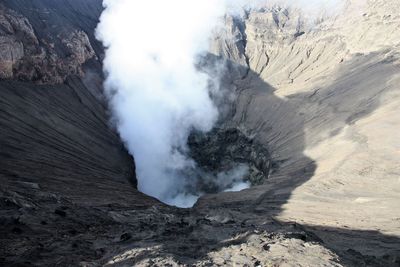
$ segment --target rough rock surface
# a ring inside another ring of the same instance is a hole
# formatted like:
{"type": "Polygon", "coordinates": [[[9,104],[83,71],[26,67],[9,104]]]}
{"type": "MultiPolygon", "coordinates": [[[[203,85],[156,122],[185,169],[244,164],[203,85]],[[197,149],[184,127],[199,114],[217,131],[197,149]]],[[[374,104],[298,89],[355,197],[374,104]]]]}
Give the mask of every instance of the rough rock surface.
{"type": "MultiPolygon", "coordinates": [[[[239,129],[219,129],[217,128],[206,134],[198,133],[193,133],[189,138],[188,143],[190,150],[190,155],[205,174],[210,173],[215,177],[222,172],[228,172],[241,164],[246,166],[248,170],[243,180],[251,183],[251,185],[258,185],[264,183],[269,175],[271,165],[270,156],[267,149],[263,146],[254,142],[251,138],[246,136],[239,129]]],[[[204,183],[208,190],[202,190],[208,193],[217,193],[221,191],[215,182],[206,180],[204,174],[199,178],[199,182],[204,183]]],[[[204,188],[200,184],[198,188],[204,188]]]]}
{"type": "MultiPolygon", "coordinates": [[[[95,52],[91,45],[88,35],[81,29],[76,29],[68,28],[68,25],[59,25],[66,27],[55,35],[47,35],[49,34],[38,35],[37,32],[43,30],[39,28],[33,28],[28,18],[14,10],[7,8],[3,3],[0,7],[0,59],[1,63],[0,68],[0,79],[14,79],[24,81],[32,81],[49,84],[62,83],[70,75],[74,75],[83,76],[82,65],[90,59],[96,57],[95,52]]],[[[54,23],[51,21],[47,22],[46,17],[50,11],[48,10],[42,10],[44,18],[40,18],[42,24],[47,23],[54,23]]],[[[23,6],[25,12],[35,12],[35,5],[33,4],[23,6]]],[[[19,4],[13,3],[12,6],[19,4]]],[[[52,25],[52,27],[56,27],[57,25],[52,25]]],[[[42,16],[39,12],[37,15],[42,16]]]]}
{"type": "Polygon", "coordinates": [[[326,19],[311,28],[299,22],[298,11],[273,8],[250,12],[244,20],[228,18],[226,31],[217,38],[213,46],[218,54],[227,60],[230,70],[224,81],[237,94],[230,106],[229,119],[220,125],[221,129],[238,129],[257,143],[267,147],[271,158],[273,171],[264,184],[239,192],[232,192],[203,196],[192,210],[169,207],[135,190],[134,164],[109,124],[107,113],[101,99],[101,45],[94,39],[94,30],[102,9],[100,0],[4,0],[0,20],[1,45],[8,48],[0,51],[2,72],[0,91],[0,266],[11,266],[245,266],[399,266],[399,152],[397,136],[399,126],[399,93],[400,75],[398,46],[399,6],[398,1],[369,0],[365,6],[358,7],[353,0],[338,17],[326,19]],[[16,29],[21,33],[33,33],[45,58],[55,56],[58,66],[46,65],[42,76],[18,76],[33,69],[26,64],[35,53],[26,54],[25,42],[30,39],[14,33],[16,29]],[[27,26],[8,27],[13,19],[27,26]],[[91,54],[87,41],[97,56],[87,60],[87,56],[91,54]],[[72,72],[63,72],[63,67],[72,64],[72,72]]]}

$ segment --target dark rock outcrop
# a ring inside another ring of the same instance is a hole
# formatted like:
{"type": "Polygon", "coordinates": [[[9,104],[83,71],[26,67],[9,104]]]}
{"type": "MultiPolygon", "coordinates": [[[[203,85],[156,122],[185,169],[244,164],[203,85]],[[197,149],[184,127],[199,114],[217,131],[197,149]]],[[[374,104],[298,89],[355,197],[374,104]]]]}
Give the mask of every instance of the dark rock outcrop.
{"type": "Polygon", "coordinates": [[[23,1],[6,1],[0,5],[0,62],[0,79],[14,79],[24,81],[33,81],[37,83],[55,84],[64,82],[69,75],[77,75],[81,77],[84,75],[83,64],[92,58],[96,60],[97,56],[92,44],[98,45],[93,36],[94,28],[101,10],[101,3],[97,1],[88,1],[86,10],[77,12],[64,1],[38,1],[27,3],[23,1]],[[56,15],[57,11],[76,14],[70,17],[56,15]],[[83,18],[75,20],[81,14],[83,18]],[[85,21],[91,19],[90,25],[85,21]],[[92,36],[88,36],[86,32],[90,32],[92,36]],[[90,13],[80,13],[90,11],[90,13]]]}
{"type": "MultiPolygon", "coordinates": [[[[219,129],[217,128],[206,134],[194,133],[189,137],[188,143],[190,150],[190,154],[200,168],[207,173],[213,173],[215,178],[220,173],[234,169],[239,164],[245,164],[249,170],[247,175],[243,177],[245,181],[249,181],[253,185],[259,185],[265,182],[268,177],[271,163],[268,151],[263,145],[259,144],[247,136],[237,129],[219,129]]],[[[215,192],[207,192],[210,193],[217,193],[215,192]]]]}

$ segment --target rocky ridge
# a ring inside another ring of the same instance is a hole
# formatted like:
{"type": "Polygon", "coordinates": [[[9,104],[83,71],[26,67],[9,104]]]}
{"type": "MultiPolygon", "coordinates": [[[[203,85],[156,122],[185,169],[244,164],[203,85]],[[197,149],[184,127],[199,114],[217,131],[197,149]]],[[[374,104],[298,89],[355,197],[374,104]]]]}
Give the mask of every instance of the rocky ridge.
{"type": "Polygon", "coordinates": [[[55,49],[54,43],[49,43],[47,39],[39,41],[33,30],[32,26],[26,18],[12,10],[3,7],[0,16],[0,27],[1,49],[2,53],[0,57],[2,64],[0,71],[0,77],[3,79],[15,79],[25,81],[34,81],[40,83],[49,83],[47,84],[62,83],[70,75],[76,75],[83,76],[82,65],[89,59],[95,56],[94,50],[91,46],[87,35],[82,30],[76,30],[70,33],[62,33],[56,37],[60,39],[62,46],[58,48],[63,50],[64,55],[60,55],[55,49]]]}

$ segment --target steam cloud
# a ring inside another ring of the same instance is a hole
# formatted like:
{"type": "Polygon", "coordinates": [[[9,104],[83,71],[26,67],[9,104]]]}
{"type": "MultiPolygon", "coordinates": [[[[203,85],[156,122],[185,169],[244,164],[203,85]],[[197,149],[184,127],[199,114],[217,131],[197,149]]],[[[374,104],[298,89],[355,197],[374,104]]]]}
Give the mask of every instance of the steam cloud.
{"type": "MultiPolygon", "coordinates": [[[[212,128],[218,117],[218,111],[209,95],[208,81],[209,77],[204,73],[198,71],[195,66],[198,55],[208,50],[208,42],[213,30],[227,11],[246,5],[253,5],[264,1],[186,0],[103,0],[104,9],[96,34],[106,48],[104,67],[106,75],[105,89],[118,130],[128,149],[135,159],[139,190],[164,202],[182,207],[192,206],[199,196],[185,192],[185,183],[190,183],[190,177],[183,177],[184,169],[195,168],[195,162],[188,157],[187,138],[192,130],[208,131],[212,128]]],[[[237,177],[245,174],[245,168],[241,168],[239,172],[228,173],[237,184],[227,184],[225,190],[239,190],[249,186],[237,177]]],[[[225,179],[222,173],[218,179],[225,179]]]]}

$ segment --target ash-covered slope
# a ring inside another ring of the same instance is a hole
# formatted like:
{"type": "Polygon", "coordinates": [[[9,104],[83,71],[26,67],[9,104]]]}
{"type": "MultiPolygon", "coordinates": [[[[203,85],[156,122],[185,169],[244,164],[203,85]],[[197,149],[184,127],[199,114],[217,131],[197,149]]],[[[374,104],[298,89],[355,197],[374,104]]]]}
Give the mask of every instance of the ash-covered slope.
{"type": "MultiPolygon", "coordinates": [[[[51,263],[58,261],[52,251],[68,251],[68,255],[73,254],[71,242],[64,243],[62,236],[69,232],[74,236],[96,224],[104,224],[104,216],[98,216],[93,207],[126,206],[138,208],[159,203],[136,191],[136,179],[133,159],[126,151],[118,136],[110,127],[109,119],[101,94],[102,90],[101,47],[94,37],[94,30],[102,10],[101,1],[1,1],[0,6],[0,193],[1,204],[0,265],[7,266],[13,263],[20,266],[35,264],[32,260],[45,250],[50,251],[51,263]]],[[[94,252],[86,248],[77,254],[89,259],[94,252]]]]}
{"type": "Polygon", "coordinates": [[[366,231],[364,236],[355,233],[355,242],[349,242],[348,231],[342,236],[343,242],[324,233],[328,239],[336,239],[335,248],[355,248],[363,253],[378,255],[390,251],[398,255],[399,219],[399,143],[396,137],[399,128],[400,56],[399,29],[400,21],[400,4],[396,1],[347,1],[345,8],[337,15],[309,25],[302,19],[298,10],[278,8],[274,7],[251,12],[242,20],[227,18],[227,29],[224,33],[225,38],[216,38],[213,47],[213,52],[243,66],[242,77],[236,81],[238,96],[235,105],[235,115],[226,123],[227,127],[238,127],[268,147],[275,165],[273,172],[265,184],[239,193],[222,194],[203,198],[197,206],[224,206],[229,205],[276,216],[282,220],[321,226],[333,234],[339,234],[340,229],[357,229],[366,231]],[[381,239],[378,233],[390,235],[397,238],[387,240],[381,239]],[[369,244],[377,245],[374,249],[369,244]]]}
{"type": "Polygon", "coordinates": [[[129,180],[135,187],[136,183],[133,160],[127,153],[117,135],[111,128],[102,95],[101,47],[94,37],[94,31],[102,9],[100,1],[38,1],[34,2],[20,1],[4,1],[1,6],[0,27],[2,46],[1,62],[3,78],[0,82],[1,106],[1,175],[9,182],[22,181],[36,183],[45,188],[87,201],[85,195],[92,194],[102,203],[103,194],[109,194],[107,187],[91,193],[89,188],[114,183],[119,184],[121,189],[129,191],[129,180]]]}
{"type": "Polygon", "coordinates": [[[227,18],[227,32],[216,39],[212,50],[227,60],[230,69],[223,82],[238,95],[221,128],[238,128],[257,144],[263,144],[272,156],[271,174],[264,184],[241,192],[204,196],[193,209],[178,209],[166,206],[136,191],[133,161],[110,126],[102,95],[101,46],[94,38],[94,30],[102,9],[100,0],[7,0],[2,2],[0,17],[0,164],[0,218],[2,225],[0,232],[0,264],[6,266],[150,266],[161,265],[234,266],[399,266],[398,144],[396,138],[399,127],[399,82],[398,48],[399,4],[395,1],[370,1],[363,9],[350,5],[336,18],[331,18],[310,27],[302,23],[298,11],[281,9],[253,11],[245,19],[227,18]]]}

